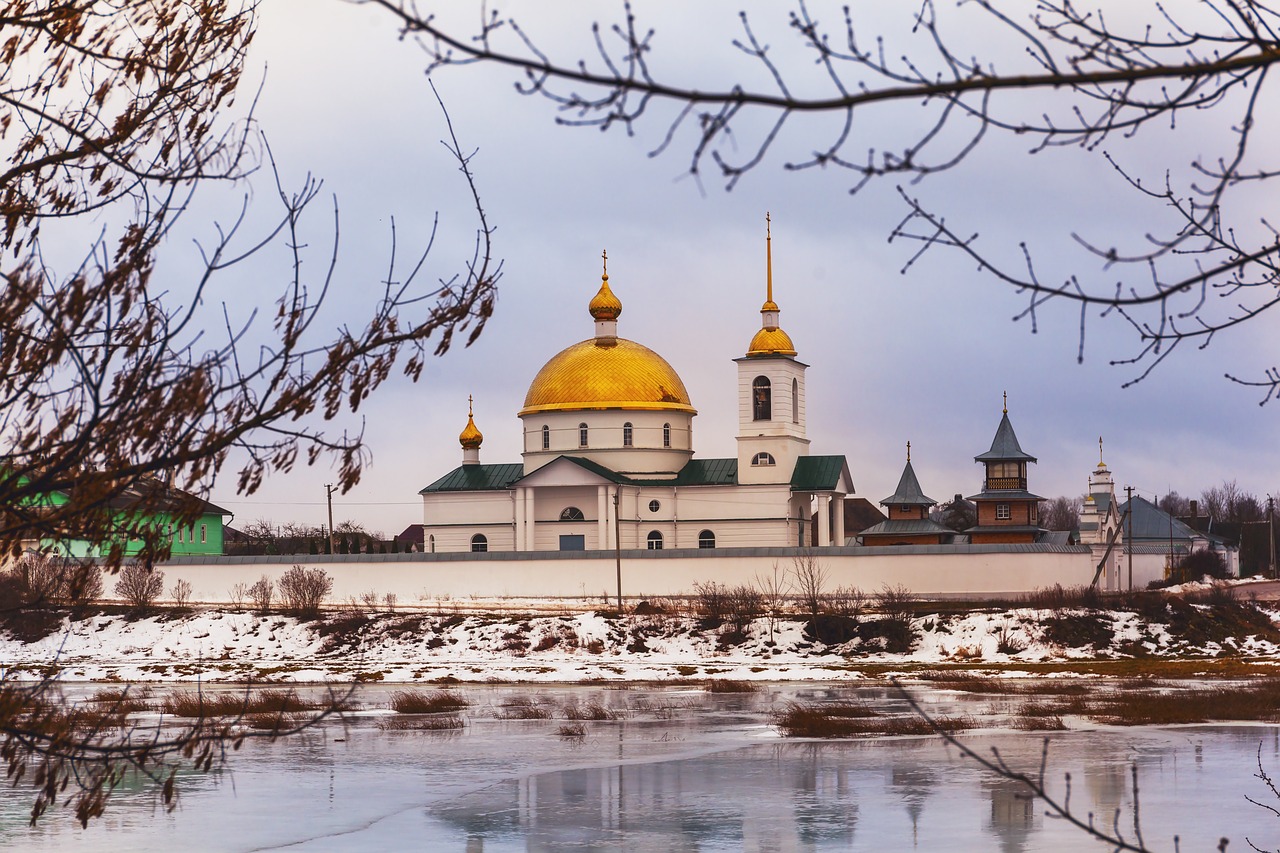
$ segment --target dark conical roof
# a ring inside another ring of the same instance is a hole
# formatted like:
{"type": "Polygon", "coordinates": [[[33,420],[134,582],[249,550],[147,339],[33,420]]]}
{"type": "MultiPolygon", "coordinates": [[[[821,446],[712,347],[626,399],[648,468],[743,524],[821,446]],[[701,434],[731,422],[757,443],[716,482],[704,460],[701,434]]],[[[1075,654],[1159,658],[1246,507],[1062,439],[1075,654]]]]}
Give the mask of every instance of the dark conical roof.
{"type": "Polygon", "coordinates": [[[880,501],[881,505],[887,506],[894,505],[911,505],[934,506],[937,502],[924,495],[910,461],[908,460],[903,471],[901,478],[894,494],[880,501]]]}
{"type": "Polygon", "coordinates": [[[1021,448],[1006,411],[1004,414],[988,451],[975,457],[975,461],[980,462],[1009,461],[1022,461],[1037,462],[1036,458],[1024,452],[1021,448]]]}

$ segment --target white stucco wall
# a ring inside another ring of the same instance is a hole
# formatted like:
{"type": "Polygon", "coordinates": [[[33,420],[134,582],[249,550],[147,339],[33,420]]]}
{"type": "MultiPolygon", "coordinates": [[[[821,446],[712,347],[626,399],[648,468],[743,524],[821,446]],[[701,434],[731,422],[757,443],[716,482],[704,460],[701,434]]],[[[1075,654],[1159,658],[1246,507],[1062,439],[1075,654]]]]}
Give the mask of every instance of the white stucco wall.
{"type": "MultiPolygon", "coordinates": [[[[900,584],[918,595],[1013,595],[1059,584],[1071,587],[1090,583],[1093,565],[1087,548],[1039,548],[1032,546],[1003,550],[990,546],[920,546],[905,554],[902,548],[840,548],[818,552],[784,548],[705,551],[625,551],[622,558],[622,593],[629,599],[692,594],[695,582],[714,581],[731,586],[749,584],[772,573],[774,565],[790,573],[806,554],[815,554],[826,574],[826,590],[852,585],[868,592],[900,584]]],[[[185,558],[161,565],[167,591],[180,578],[193,584],[193,602],[226,603],[236,583],[251,584],[263,575],[276,579],[295,564],[327,571],[335,579],[331,602],[340,602],[373,590],[380,596],[393,592],[403,606],[435,602],[440,599],[499,598],[611,597],[617,592],[614,556],[593,551],[570,555],[531,552],[512,554],[423,554],[218,558],[185,558]]]]}

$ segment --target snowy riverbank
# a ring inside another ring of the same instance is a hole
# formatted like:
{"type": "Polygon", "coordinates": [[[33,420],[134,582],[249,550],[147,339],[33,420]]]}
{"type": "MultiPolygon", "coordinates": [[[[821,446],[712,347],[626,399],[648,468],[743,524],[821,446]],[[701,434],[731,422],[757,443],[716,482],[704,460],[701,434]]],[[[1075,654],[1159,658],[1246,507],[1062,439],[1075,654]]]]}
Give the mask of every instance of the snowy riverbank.
{"type": "Polygon", "coordinates": [[[306,623],[291,617],[226,611],[164,612],[144,617],[105,613],[63,619],[61,628],[31,643],[0,634],[0,657],[10,677],[25,678],[57,670],[64,681],[238,681],[247,679],[286,682],[348,681],[429,682],[440,680],[558,682],[716,678],[777,681],[849,679],[885,667],[911,670],[936,665],[1013,668],[1060,662],[1137,659],[1201,659],[1209,671],[1223,658],[1267,664],[1280,659],[1280,612],[1249,603],[1190,604],[1177,599],[1123,609],[1067,608],[1018,608],[929,613],[918,604],[914,615],[806,618],[793,616],[771,621],[762,617],[735,624],[661,613],[619,616],[599,612],[534,616],[449,613],[340,613],[306,623]]]}

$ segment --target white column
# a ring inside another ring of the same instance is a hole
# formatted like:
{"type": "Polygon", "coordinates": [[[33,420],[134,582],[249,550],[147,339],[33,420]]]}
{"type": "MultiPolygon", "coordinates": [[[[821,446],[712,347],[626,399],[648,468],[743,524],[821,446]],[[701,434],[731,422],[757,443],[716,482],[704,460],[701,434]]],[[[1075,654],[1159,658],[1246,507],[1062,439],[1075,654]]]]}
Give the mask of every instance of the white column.
{"type": "Polygon", "coordinates": [[[846,545],[846,534],[844,524],[844,510],[843,505],[845,497],[843,494],[836,494],[833,499],[834,525],[834,544],[840,546],[846,545]]]}
{"type": "Polygon", "coordinates": [[[527,487],[525,502],[525,527],[526,545],[525,550],[530,551],[536,550],[535,543],[536,526],[535,517],[535,493],[533,489],[527,487]]]}
{"type": "Polygon", "coordinates": [[[597,488],[597,515],[598,519],[597,534],[597,549],[604,550],[609,547],[608,537],[609,523],[609,498],[607,486],[602,485],[597,488]]]}
{"type": "Polygon", "coordinates": [[[515,529],[514,550],[519,551],[525,550],[525,502],[526,488],[519,487],[515,490],[514,505],[514,515],[515,529]]]}
{"type": "Polygon", "coordinates": [[[817,543],[818,547],[825,547],[830,545],[829,512],[829,495],[825,494],[820,494],[816,496],[817,500],[817,543]]]}

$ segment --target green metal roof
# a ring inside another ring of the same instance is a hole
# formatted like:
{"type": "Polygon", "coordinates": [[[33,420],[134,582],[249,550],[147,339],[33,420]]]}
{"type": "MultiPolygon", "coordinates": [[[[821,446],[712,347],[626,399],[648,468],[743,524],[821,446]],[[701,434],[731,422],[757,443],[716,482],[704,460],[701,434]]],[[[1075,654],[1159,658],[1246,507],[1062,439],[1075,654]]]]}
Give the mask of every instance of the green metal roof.
{"type": "Polygon", "coordinates": [[[454,491],[484,491],[503,490],[523,475],[523,466],[520,462],[488,465],[477,464],[460,466],[421,490],[419,494],[454,491]]]}
{"type": "Polygon", "coordinates": [[[832,491],[839,485],[841,475],[847,468],[845,455],[831,455],[829,456],[803,456],[797,459],[791,481],[791,490],[796,491],[832,491]]]}
{"type": "Polygon", "coordinates": [[[981,462],[998,461],[1022,461],[1037,462],[1036,458],[1024,452],[1021,448],[1006,411],[1005,412],[988,451],[975,457],[975,461],[981,462]]]}
{"type": "Polygon", "coordinates": [[[675,485],[733,485],[737,483],[738,462],[737,458],[713,458],[711,459],[691,459],[679,473],[675,481],[675,485]]]}
{"type": "Polygon", "coordinates": [[[885,506],[896,505],[901,506],[906,505],[929,506],[936,505],[936,501],[924,495],[910,461],[908,460],[903,471],[901,478],[894,494],[881,500],[880,504],[885,506]]]}

